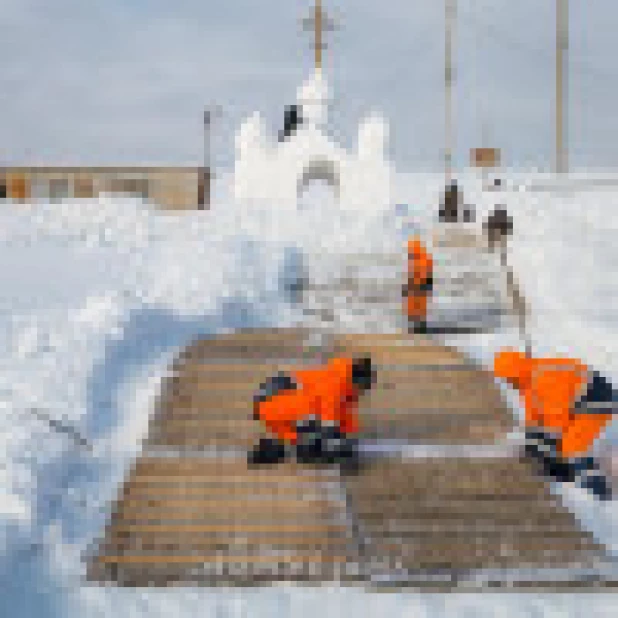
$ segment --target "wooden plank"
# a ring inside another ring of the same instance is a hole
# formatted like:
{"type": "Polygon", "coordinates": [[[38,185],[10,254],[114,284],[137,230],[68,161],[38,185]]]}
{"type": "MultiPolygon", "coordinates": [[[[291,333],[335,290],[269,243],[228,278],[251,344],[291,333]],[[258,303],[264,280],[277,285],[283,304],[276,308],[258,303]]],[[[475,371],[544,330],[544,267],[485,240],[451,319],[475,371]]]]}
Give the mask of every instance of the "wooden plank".
{"type": "Polygon", "coordinates": [[[237,491],[244,486],[257,488],[259,492],[270,491],[275,491],[279,488],[298,488],[302,491],[319,490],[320,487],[329,485],[336,482],[336,477],[317,477],[308,475],[298,476],[256,476],[252,477],[222,474],[218,476],[206,476],[198,474],[189,474],[185,476],[171,475],[159,475],[155,473],[146,475],[132,475],[127,482],[127,486],[144,487],[156,487],[173,485],[180,488],[199,487],[209,488],[222,487],[229,487],[231,492],[237,491]]]}
{"type": "Polygon", "coordinates": [[[224,383],[232,386],[237,384],[242,385],[249,383],[259,383],[268,377],[282,371],[293,371],[297,369],[304,369],[322,366],[322,363],[312,362],[307,362],[300,364],[284,362],[280,363],[227,363],[223,364],[207,363],[194,363],[187,367],[182,381],[183,385],[202,384],[207,385],[224,383]]]}
{"type": "Polygon", "coordinates": [[[315,551],[332,551],[336,549],[340,551],[345,551],[350,542],[343,537],[333,538],[322,536],[308,536],[304,534],[293,537],[288,536],[253,538],[247,538],[239,535],[226,537],[221,535],[215,536],[180,536],[176,533],[172,535],[160,536],[145,535],[115,536],[110,538],[109,543],[101,547],[101,553],[115,553],[127,550],[160,551],[171,550],[181,554],[191,551],[210,551],[217,550],[234,551],[243,550],[262,551],[270,549],[279,549],[296,550],[309,548],[315,551]]]}
{"type": "MultiPolygon", "coordinates": [[[[122,524],[157,523],[173,525],[196,524],[211,524],[232,523],[242,525],[253,522],[265,524],[273,523],[282,524],[289,520],[292,513],[272,508],[255,511],[236,512],[231,510],[218,512],[208,512],[194,511],[190,512],[162,511],[154,511],[150,509],[145,509],[141,511],[125,512],[118,510],[111,515],[110,521],[112,525],[122,524]]],[[[322,513],[307,510],[294,513],[294,521],[300,525],[323,520],[327,522],[333,519],[338,514],[334,511],[322,513]]]]}
{"type": "Polygon", "coordinates": [[[180,459],[164,459],[144,457],[138,461],[134,467],[134,474],[146,476],[153,474],[159,476],[198,476],[215,478],[227,481],[229,477],[240,477],[249,482],[275,479],[279,481],[292,480],[315,482],[327,479],[329,471],[323,472],[293,463],[289,463],[271,467],[249,468],[245,460],[241,459],[212,460],[196,457],[188,457],[180,459]]]}
{"type": "Polygon", "coordinates": [[[426,390],[422,395],[412,389],[390,389],[388,390],[377,390],[368,394],[360,400],[364,408],[375,410],[386,409],[398,409],[398,415],[414,417],[414,409],[427,410],[443,410],[455,415],[458,411],[489,415],[493,412],[511,419],[512,415],[503,402],[498,398],[495,393],[484,391],[480,389],[466,393],[461,393],[455,390],[443,392],[438,389],[432,391],[426,390]]]}
{"type": "Polygon", "coordinates": [[[253,434],[260,429],[260,422],[253,419],[246,415],[226,415],[224,411],[217,411],[216,415],[208,416],[209,411],[207,410],[199,414],[183,416],[173,416],[164,423],[163,430],[172,432],[179,431],[194,431],[208,433],[220,433],[237,432],[243,434],[253,434]]]}
{"type": "Polygon", "coordinates": [[[394,541],[414,547],[422,539],[433,539],[439,542],[446,539],[455,541],[459,538],[475,539],[473,538],[490,539],[499,543],[500,539],[521,539],[522,541],[534,539],[570,540],[589,543],[595,540],[587,533],[583,534],[573,527],[573,522],[566,519],[553,521],[533,517],[522,524],[522,518],[514,519],[500,518],[491,520],[486,517],[473,518],[473,511],[468,510],[459,519],[452,513],[450,517],[434,518],[417,518],[415,513],[410,514],[409,522],[391,522],[385,528],[382,520],[375,519],[372,523],[370,519],[364,520],[363,528],[367,534],[385,542],[394,541]]]}
{"type": "Polygon", "coordinates": [[[446,366],[457,365],[466,367],[468,363],[458,353],[432,349],[422,350],[416,350],[411,347],[401,347],[395,348],[391,346],[364,346],[360,344],[354,346],[351,343],[344,348],[334,350],[336,355],[347,356],[359,356],[370,355],[373,360],[377,363],[416,365],[430,364],[441,366],[446,366]]]}
{"type": "Polygon", "coordinates": [[[279,524],[267,523],[244,523],[232,521],[227,523],[222,523],[197,524],[193,523],[185,524],[148,524],[144,523],[132,524],[118,524],[111,530],[114,534],[119,533],[140,534],[149,533],[157,535],[164,533],[177,533],[196,534],[205,533],[223,535],[260,534],[265,535],[269,534],[282,535],[286,533],[295,535],[302,534],[319,534],[344,535],[347,529],[344,524],[337,524],[330,522],[317,522],[301,524],[296,522],[292,523],[288,522],[279,524]]]}
{"type": "Polygon", "coordinates": [[[185,352],[180,360],[181,362],[194,361],[199,361],[214,357],[220,360],[224,360],[226,356],[237,356],[243,359],[281,359],[290,358],[294,359],[309,358],[315,353],[315,349],[307,338],[307,334],[301,335],[289,333],[279,336],[258,335],[252,338],[242,335],[233,335],[201,340],[193,347],[185,352]]]}
{"type": "Polygon", "coordinates": [[[256,563],[267,563],[271,564],[299,562],[304,563],[345,563],[348,558],[344,555],[329,555],[325,554],[305,555],[294,555],[290,554],[278,556],[258,555],[233,556],[229,555],[187,555],[183,556],[175,555],[151,556],[129,555],[103,555],[97,556],[97,561],[106,564],[176,564],[180,563],[189,564],[201,564],[209,562],[222,564],[229,563],[251,564],[256,563]]]}
{"type": "Polygon", "coordinates": [[[147,509],[149,513],[162,513],[170,511],[177,515],[193,513],[225,513],[230,515],[240,512],[244,515],[260,511],[269,512],[276,510],[288,514],[294,512],[328,513],[342,510],[342,505],[332,501],[323,499],[313,500],[275,499],[269,498],[264,500],[254,499],[249,499],[239,496],[235,500],[209,499],[177,499],[164,497],[143,499],[124,498],[120,512],[126,515],[137,511],[141,512],[147,509]]]}
{"type": "Polygon", "coordinates": [[[172,445],[178,447],[184,445],[191,447],[198,445],[211,445],[223,448],[238,448],[244,450],[251,448],[255,444],[263,433],[257,428],[253,428],[244,433],[236,431],[232,429],[228,431],[223,430],[215,431],[211,431],[206,428],[202,428],[198,431],[186,428],[166,428],[154,433],[148,443],[148,446],[157,446],[172,445]]]}
{"type": "Polygon", "coordinates": [[[414,506],[410,504],[387,503],[389,511],[376,508],[373,502],[369,504],[355,503],[357,515],[362,518],[364,526],[380,531],[387,522],[392,530],[408,530],[404,522],[426,523],[425,532],[429,534],[434,523],[441,522],[452,525],[452,530],[457,530],[460,523],[462,529],[468,529],[471,523],[477,522],[481,528],[500,528],[504,526],[510,527],[520,525],[522,529],[528,527],[545,528],[563,525],[565,532],[569,528],[580,536],[579,528],[570,513],[557,509],[555,504],[543,505],[533,501],[511,509],[501,509],[495,504],[459,506],[455,503],[448,507],[451,501],[445,500],[443,504],[428,507],[414,506]]]}
{"type": "Polygon", "coordinates": [[[492,444],[503,437],[508,431],[509,427],[496,422],[489,424],[484,420],[475,424],[465,422],[458,424],[420,423],[416,425],[391,423],[386,426],[373,424],[366,421],[364,422],[361,436],[365,439],[376,440],[404,440],[420,442],[430,445],[439,444],[465,445],[471,443],[482,445],[492,444]]]}
{"type": "Polygon", "coordinates": [[[539,546],[522,548],[512,545],[499,545],[492,541],[485,545],[464,545],[442,544],[427,550],[418,549],[413,553],[398,553],[394,546],[379,544],[373,547],[373,552],[382,556],[380,562],[388,564],[393,569],[401,568],[426,570],[430,572],[438,568],[461,570],[514,567],[529,567],[534,566],[547,568],[572,564],[577,565],[585,556],[582,549],[575,546],[561,548],[551,547],[544,548],[539,546]],[[389,555],[389,547],[393,547],[393,553],[389,555]]]}
{"type": "Polygon", "coordinates": [[[303,562],[267,563],[234,563],[180,564],[171,565],[167,564],[113,564],[107,565],[94,563],[90,569],[90,578],[101,581],[113,581],[118,585],[128,587],[160,587],[193,585],[198,586],[239,586],[246,587],[270,585],[285,582],[311,583],[321,586],[324,582],[335,583],[342,581],[358,583],[361,579],[356,572],[350,573],[349,563],[319,563],[303,562]]]}
{"type": "MultiPolygon", "coordinates": [[[[211,497],[220,496],[233,496],[237,493],[245,495],[247,485],[239,487],[227,483],[218,485],[199,483],[201,484],[155,483],[127,483],[122,491],[124,498],[133,498],[151,496],[207,496],[211,497]]],[[[307,488],[306,483],[283,484],[275,483],[268,485],[260,482],[259,489],[255,489],[257,495],[262,497],[267,496],[273,499],[294,496],[301,498],[312,499],[323,496],[326,490],[320,486],[307,488]]]]}

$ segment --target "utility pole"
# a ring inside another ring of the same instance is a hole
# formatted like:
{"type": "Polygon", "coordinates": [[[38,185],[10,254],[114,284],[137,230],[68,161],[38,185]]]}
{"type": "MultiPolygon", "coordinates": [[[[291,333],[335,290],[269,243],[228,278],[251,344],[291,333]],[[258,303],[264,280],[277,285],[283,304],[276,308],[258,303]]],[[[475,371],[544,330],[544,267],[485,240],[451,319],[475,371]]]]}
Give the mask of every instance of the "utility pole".
{"type": "Polygon", "coordinates": [[[445,136],[444,159],[446,182],[450,182],[452,175],[453,149],[453,87],[454,77],[452,53],[454,29],[456,12],[456,0],[445,0],[445,136]]]}
{"type": "Polygon", "coordinates": [[[568,90],[567,69],[568,33],[569,28],[568,17],[568,0],[556,0],[556,57],[555,130],[554,172],[559,173],[568,173],[568,151],[567,142],[568,110],[567,106],[568,90]]]}

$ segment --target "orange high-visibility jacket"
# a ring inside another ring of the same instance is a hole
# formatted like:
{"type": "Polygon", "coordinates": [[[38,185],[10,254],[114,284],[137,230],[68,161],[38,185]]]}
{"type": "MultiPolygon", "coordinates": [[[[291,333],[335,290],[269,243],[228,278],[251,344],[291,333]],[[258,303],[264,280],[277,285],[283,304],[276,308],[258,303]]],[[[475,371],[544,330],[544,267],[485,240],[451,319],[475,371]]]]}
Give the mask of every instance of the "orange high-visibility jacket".
{"type": "Polygon", "coordinates": [[[343,358],[334,358],[325,366],[317,369],[299,370],[290,374],[298,386],[297,390],[284,391],[267,400],[260,403],[258,407],[258,415],[268,430],[283,441],[294,444],[297,438],[295,426],[296,422],[313,414],[322,421],[333,421],[339,424],[341,431],[346,434],[359,432],[357,409],[358,393],[351,381],[352,360],[343,358]]]}
{"type": "Polygon", "coordinates": [[[408,261],[408,279],[410,287],[419,287],[425,284],[433,274],[433,261],[432,257],[420,239],[414,237],[409,240],[407,245],[408,261]]]}
{"type": "Polygon", "coordinates": [[[433,276],[433,258],[419,239],[415,237],[409,240],[407,245],[408,259],[407,273],[408,272],[407,292],[405,300],[405,310],[409,319],[426,319],[427,312],[429,291],[423,288],[433,276]]]}
{"type": "Polygon", "coordinates": [[[559,433],[560,437],[559,450],[564,457],[580,456],[587,451],[610,419],[611,414],[591,413],[579,414],[575,412],[574,405],[577,399],[585,390],[590,377],[589,368],[578,360],[563,358],[542,358],[534,359],[516,351],[502,351],[495,356],[494,371],[496,376],[505,380],[519,391],[524,403],[527,426],[538,427],[559,433]]]}

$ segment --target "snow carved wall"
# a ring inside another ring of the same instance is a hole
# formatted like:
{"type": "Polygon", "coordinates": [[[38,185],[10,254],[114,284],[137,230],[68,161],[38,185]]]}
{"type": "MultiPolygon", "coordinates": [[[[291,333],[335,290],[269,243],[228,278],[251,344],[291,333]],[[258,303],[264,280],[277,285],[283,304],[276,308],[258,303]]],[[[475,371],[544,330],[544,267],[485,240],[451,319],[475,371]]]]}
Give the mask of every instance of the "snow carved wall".
{"type": "Polygon", "coordinates": [[[235,198],[240,203],[255,200],[264,200],[279,204],[285,208],[294,208],[302,194],[314,180],[324,180],[331,186],[341,208],[346,209],[369,208],[379,210],[390,204],[390,193],[393,171],[386,157],[388,130],[387,122],[378,113],[372,113],[359,126],[356,152],[348,152],[331,139],[326,129],[330,96],[328,85],[321,71],[317,70],[298,90],[297,102],[301,109],[302,123],[295,132],[284,141],[276,143],[268,135],[260,115],[256,112],[242,124],[237,134],[236,145],[237,154],[234,177],[235,198]]]}

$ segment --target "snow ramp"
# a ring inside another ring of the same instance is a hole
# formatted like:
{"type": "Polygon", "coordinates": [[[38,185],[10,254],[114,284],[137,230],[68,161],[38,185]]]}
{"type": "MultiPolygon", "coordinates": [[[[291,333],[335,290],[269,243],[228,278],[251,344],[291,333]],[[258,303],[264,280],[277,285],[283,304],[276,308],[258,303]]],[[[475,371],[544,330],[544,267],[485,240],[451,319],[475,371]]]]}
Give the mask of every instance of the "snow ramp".
{"type": "Polygon", "coordinates": [[[456,350],[439,345],[427,337],[392,334],[325,334],[317,339],[311,330],[246,330],[193,342],[175,362],[164,385],[144,448],[121,490],[104,533],[88,560],[87,573],[91,583],[125,586],[256,586],[292,582],[314,585],[360,586],[390,590],[413,589],[424,591],[521,588],[557,590],[612,585],[616,580],[604,551],[530,466],[502,442],[513,426],[512,415],[491,377],[456,350]],[[291,462],[264,469],[248,469],[245,450],[260,436],[260,427],[251,417],[251,396],[261,381],[276,370],[319,363],[333,354],[354,354],[369,351],[378,365],[378,385],[360,406],[366,464],[357,476],[343,476],[335,466],[301,466],[291,462]]]}

